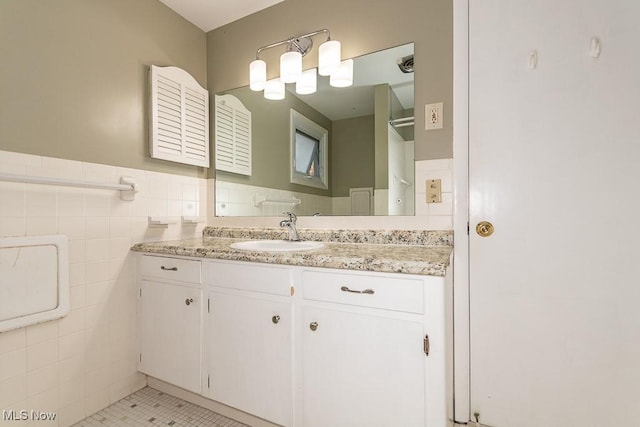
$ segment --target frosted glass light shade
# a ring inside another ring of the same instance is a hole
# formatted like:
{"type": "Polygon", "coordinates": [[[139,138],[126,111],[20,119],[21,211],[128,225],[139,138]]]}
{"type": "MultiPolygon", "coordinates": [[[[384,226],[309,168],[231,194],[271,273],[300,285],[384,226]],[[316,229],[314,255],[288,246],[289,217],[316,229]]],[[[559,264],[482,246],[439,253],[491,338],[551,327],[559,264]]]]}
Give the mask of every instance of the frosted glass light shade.
{"type": "Polygon", "coordinates": [[[267,81],[264,91],[264,97],[269,100],[281,100],[285,98],[285,84],[279,79],[273,79],[267,81]]]}
{"type": "Polygon", "coordinates": [[[293,51],[283,53],[280,57],[280,80],[284,83],[293,83],[297,81],[300,77],[302,73],[302,57],[301,52],[293,51]]]}
{"type": "Polygon", "coordinates": [[[353,59],[347,59],[349,60],[342,61],[337,69],[331,74],[330,79],[330,85],[333,87],[347,87],[353,85],[353,59]]]}
{"type": "Polygon", "coordinates": [[[302,72],[300,79],[296,83],[296,93],[302,95],[311,94],[316,92],[317,88],[317,68],[313,68],[302,72]]]}
{"type": "Polygon", "coordinates": [[[341,45],[339,41],[333,40],[328,40],[319,46],[318,73],[323,76],[331,75],[334,70],[339,66],[341,58],[341,45]]]}
{"type": "Polygon", "coordinates": [[[255,91],[259,91],[265,89],[266,81],[266,62],[262,60],[256,59],[250,63],[250,74],[249,78],[250,82],[250,89],[255,91]]]}

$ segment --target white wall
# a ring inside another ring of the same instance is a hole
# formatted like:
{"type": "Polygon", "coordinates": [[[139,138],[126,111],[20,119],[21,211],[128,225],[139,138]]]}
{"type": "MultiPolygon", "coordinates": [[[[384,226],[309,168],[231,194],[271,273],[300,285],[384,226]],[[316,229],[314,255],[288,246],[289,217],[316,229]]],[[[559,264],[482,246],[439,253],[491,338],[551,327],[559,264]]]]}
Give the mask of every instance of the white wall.
{"type": "MultiPolygon", "coordinates": [[[[413,171],[406,170],[407,162],[406,156],[407,152],[405,145],[410,145],[413,147],[414,143],[406,143],[397,131],[390,125],[388,125],[388,190],[388,207],[390,215],[406,215],[414,211],[408,211],[411,206],[407,197],[407,187],[412,186],[413,182],[413,171]],[[407,174],[411,172],[411,177],[407,174]]],[[[411,153],[411,161],[413,161],[413,153],[411,153]]]]}
{"type": "Polygon", "coordinates": [[[207,181],[203,179],[9,152],[0,150],[0,173],[56,177],[117,184],[120,175],[134,176],[141,189],[133,202],[121,201],[117,191],[100,190],[6,182],[0,182],[0,237],[63,234],[69,237],[71,312],[62,319],[0,333],[0,409],[56,411],[59,419],[49,425],[67,426],[107,406],[145,385],[147,377],[136,372],[135,341],[135,264],[129,249],[134,242],[177,239],[200,236],[204,225],[194,226],[171,225],[167,228],[148,228],[148,216],[206,216],[207,196],[207,181]]]}

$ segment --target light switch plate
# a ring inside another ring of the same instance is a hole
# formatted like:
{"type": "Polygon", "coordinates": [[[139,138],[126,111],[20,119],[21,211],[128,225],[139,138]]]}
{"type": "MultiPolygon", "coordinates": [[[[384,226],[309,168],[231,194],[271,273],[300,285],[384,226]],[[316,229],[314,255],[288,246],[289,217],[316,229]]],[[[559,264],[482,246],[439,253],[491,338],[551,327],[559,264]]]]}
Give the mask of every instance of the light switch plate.
{"type": "Polygon", "coordinates": [[[426,203],[441,203],[442,201],[441,183],[441,179],[430,179],[426,181],[426,203]]]}
{"type": "Polygon", "coordinates": [[[443,129],[443,104],[441,101],[440,103],[426,104],[425,109],[425,130],[443,129]]]}

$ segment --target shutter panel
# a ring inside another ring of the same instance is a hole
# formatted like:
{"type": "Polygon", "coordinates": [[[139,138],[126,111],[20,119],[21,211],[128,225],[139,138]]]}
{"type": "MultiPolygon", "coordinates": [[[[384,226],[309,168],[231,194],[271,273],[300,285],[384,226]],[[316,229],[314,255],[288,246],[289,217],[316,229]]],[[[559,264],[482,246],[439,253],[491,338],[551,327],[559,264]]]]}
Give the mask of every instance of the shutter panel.
{"type": "Polygon", "coordinates": [[[190,74],[180,68],[151,66],[151,114],[150,147],[151,157],[166,160],[203,167],[209,167],[209,116],[208,93],[206,89],[202,88],[190,74]]]}
{"type": "Polygon", "coordinates": [[[217,170],[251,176],[251,159],[251,112],[243,106],[240,100],[232,95],[215,95],[215,166],[217,170]]]}

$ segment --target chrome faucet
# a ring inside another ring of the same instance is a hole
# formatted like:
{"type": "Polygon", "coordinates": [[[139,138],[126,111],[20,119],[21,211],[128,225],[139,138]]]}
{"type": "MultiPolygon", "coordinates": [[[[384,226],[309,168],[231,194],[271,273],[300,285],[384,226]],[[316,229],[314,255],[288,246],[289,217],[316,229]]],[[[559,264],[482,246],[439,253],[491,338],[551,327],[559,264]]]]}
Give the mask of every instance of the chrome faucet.
{"type": "Polygon", "coordinates": [[[300,241],[300,240],[296,226],[297,216],[292,212],[285,212],[282,214],[288,215],[289,219],[285,219],[280,222],[280,227],[286,227],[288,232],[288,240],[291,241],[300,241]]]}

